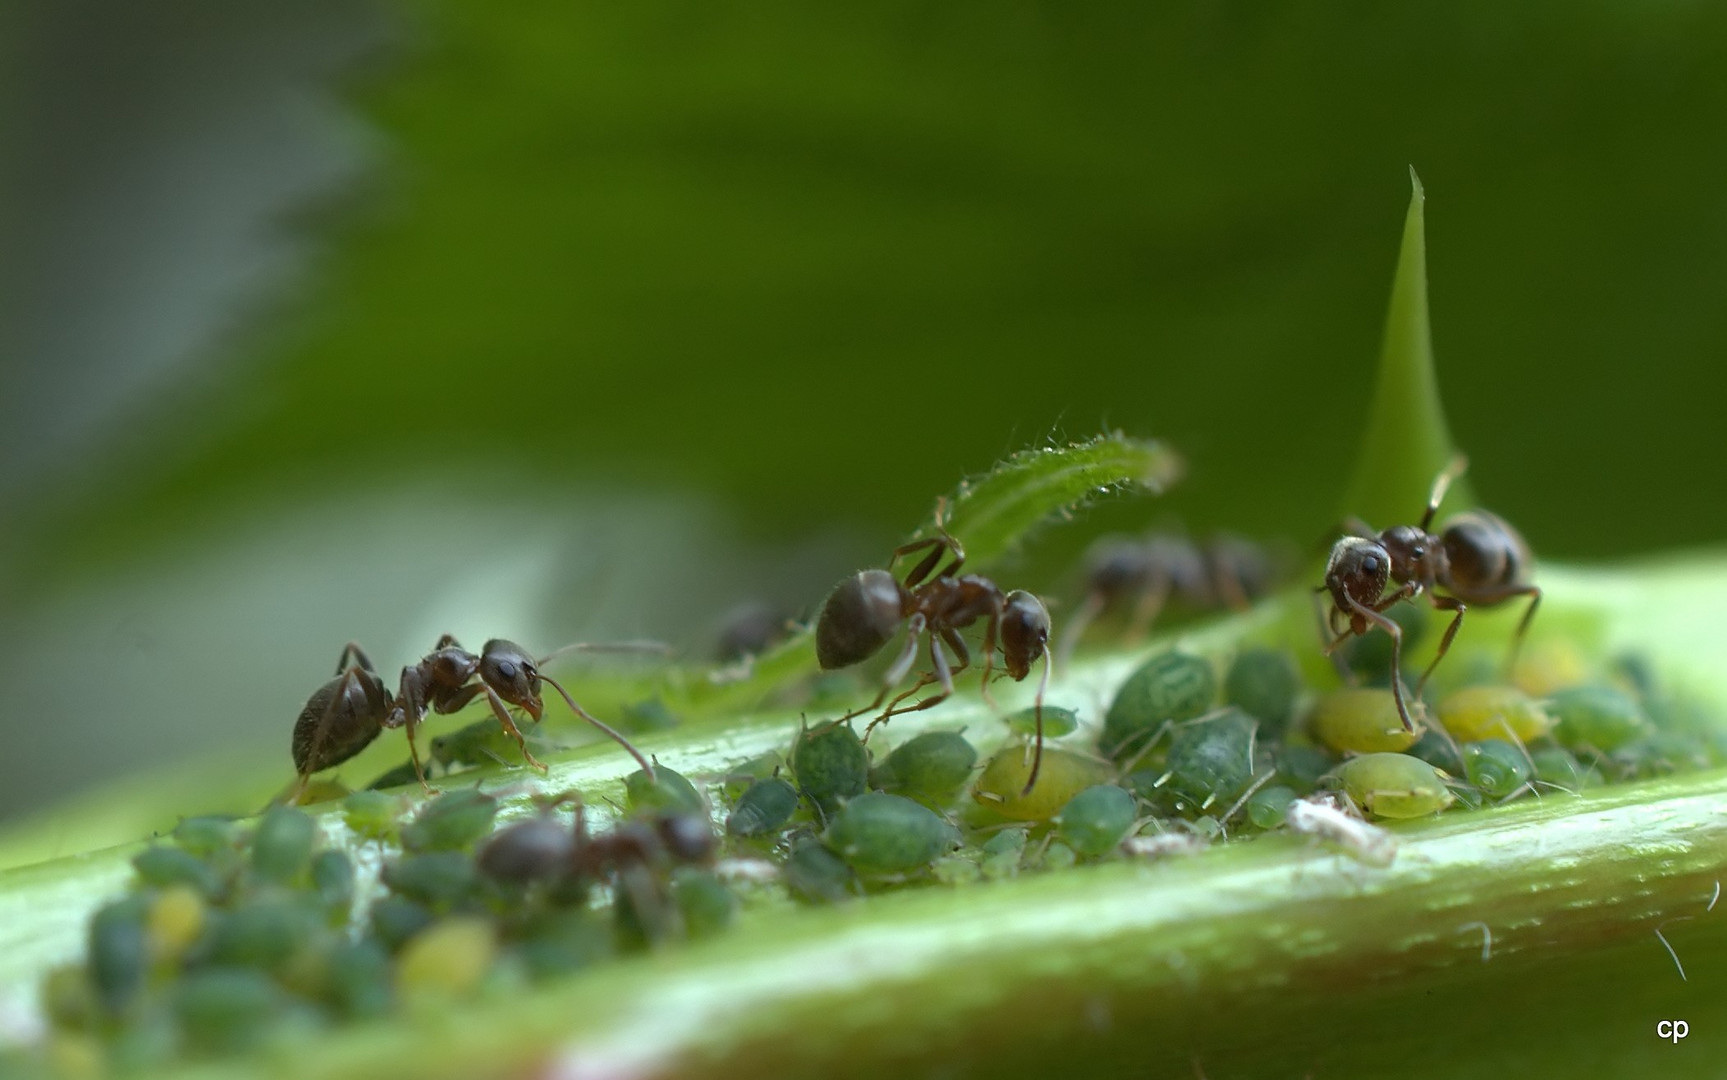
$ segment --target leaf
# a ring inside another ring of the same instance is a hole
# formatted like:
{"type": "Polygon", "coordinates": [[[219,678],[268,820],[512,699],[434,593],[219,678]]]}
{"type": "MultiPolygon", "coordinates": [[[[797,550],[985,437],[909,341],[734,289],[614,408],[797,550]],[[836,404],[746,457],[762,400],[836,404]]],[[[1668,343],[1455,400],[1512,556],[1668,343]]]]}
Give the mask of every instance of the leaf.
{"type": "MultiPolygon", "coordinates": [[[[1411,167],[1412,192],[1393,283],[1375,389],[1348,494],[1339,517],[1359,516],[1377,528],[1415,521],[1436,476],[1456,454],[1437,385],[1428,302],[1423,185],[1411,167]]],[[[1466,481],[1453,482],[1446,506],[1465,509],[1475,503],[1466,481]]]]}

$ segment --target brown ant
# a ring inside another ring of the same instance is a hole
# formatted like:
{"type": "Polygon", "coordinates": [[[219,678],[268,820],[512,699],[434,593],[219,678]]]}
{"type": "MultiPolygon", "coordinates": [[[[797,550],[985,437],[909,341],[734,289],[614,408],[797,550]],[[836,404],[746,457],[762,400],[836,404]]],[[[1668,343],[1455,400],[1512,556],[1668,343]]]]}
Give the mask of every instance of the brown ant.
{"type": "Polygon", "coordinates": [[[954,693],[953,673],[970,667],[971,654],[957,631],[985,619],[983,689],[986,699],[998,641],[1008,676],[1022,681],[1039,655],[1046,661],[1036,698],[1036,750],[1027,788],[1036,782],[1042,754],[1042,704],[1049,677],[1050,618],[1042,601],[1024,589],[1005,593],[995,583],[976,573],[956,577],[966,558],[962,544],[944,529],[945,499],[937,507],[935,536],[897,547],[886,569],[862,570],[837,585],[824,604],[815,629],[818,660],[824,671],[853,666],[876,654],[904,623],[907,636],[902,650],[883,676],[880,692],[868,707],[848,713],[844,719],[877,709],[907,674],[915,660],[920,637],[928,633],[931,671],[923,673],[912,687],[896,696],[868,726],[865,733],[898,714],[931,708],[954,693]],[[892,574],[892,566],[900,557],[931,548],[900,583],[892,574]],[[939,691],[905,706],[899,704],[933,682],[939,684],[939,691]],[[957,654],[958,664],[950,664],[943,642],[957,654]],[[950,553],[953,560],[937,573],[937,565],[950,553]]]}
{"type": "MultiPolygon", "coordinates": [[[[487,641],[478,656],[464,649],[453,636],[446,633],[419,663],[402,668],[398,692],[391,697],[362,649],[351,641],[340,656],[337,676],[314,693],[298,717],[291,746],[299,778],[288,801],[299,798],[311,774],[341,763],[358,754],[385,728],[405,727],[416,777],[429,790],[415,740],[415,731],[429,709],[441,715],[455,712],[483,693],[505,731],[518,743],[526,763],[545,772],[548,768],[530,753],[524,737],[511,718],[507,705],[518,706],[539,722],[544,708],[539,689],[542,680],[557,689],[572,711],[624,747],[651,776],[653,765],[623,735],[583,710],[563,686],[538,669],[549,657],[537,661],[520,646],[501,638],[487,641]]],[[[591,646],[568,646],[560,652],[591,646]]]]}
{"type": "Polygon", "coordinates": [[[1470,605],[1489,607],[1523,595],[1532,598],[1514,634],[1508,663],[1513,663],[1543,594],[1528,578],[1532,567],[1532,553],[1521,536],[1508,522],[1485,510],[1467,511],[1448,520],[1438,534],[1427,531],[1448,488],[1467,468],[1467,459],[1459,455],[1437,476],[1420,524],[1394,526],[1377,534],[1359,519],[1346,523],[1348,534],[1332,547],[1323,584],[1316,593],[1330,592],[1333,604],[1327,615],[1327,628],[1334,636],[1324,650],[1329,656],[1348,638],[1365,634],[1372,623],[1392,636],[1392,690],[1404,729],[1415,731],[1403,694],[1400,660],[1402,629],[1381,612],[1398,602],[1425,593],[1436,609],[1455,612],[1435,655],[1416,686],[1417,695],[1448,650],[1470,605]]]}
{"type": "Polygon", "coordinates": [[[1234,535],[1219,533],[1202,545],[1178,533],[1155,532],[1140,538],[1102,537],[1089,548],[1085,561],[1086,598],[1067,625],[1055,653],[1056,668],[1063,671],[1082,634],[1105,610],[1133,603],[1126,640],[1131,644],[1144,636],[1172,596],[1179,598],[1190,608],[1203,611],[1224,607],[1241,612],[1266,593],[1277,575],[1274,556],[1263,546],[1234,535]]]}

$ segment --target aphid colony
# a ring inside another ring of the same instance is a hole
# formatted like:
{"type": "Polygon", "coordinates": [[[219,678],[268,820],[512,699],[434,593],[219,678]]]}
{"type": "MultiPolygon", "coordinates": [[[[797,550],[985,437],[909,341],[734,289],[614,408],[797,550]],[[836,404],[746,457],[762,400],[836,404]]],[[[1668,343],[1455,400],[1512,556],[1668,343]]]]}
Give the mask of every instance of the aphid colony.
{"type": "Polygon", "coordinates": [[[609,829],[592,831],[579,801],[571,814],[550,800],[535,815],[494,830],[499,801],[475,788],[447,792],[404,820],[406,798],[374,791],[356,792],[342,806],[351,843],[325,846],[320,821],[298,809],[276,806],[249,827],[218,818],[187,818],[168,839],[136,855],[134,888],[91,919],[86,959],[51,972],[44,986],[44,1010],[54,1026],[53,1052],[122,1073],[184,1058],[238,1051],[272,1039],[289,1043],[335,1023],[379,1016],[415,1002],[512,991],[527,983],[668,940],[710,934],[731,920],[736,898],[712,873],[719,843],[705,807],[673,809],[647,774],[637,774],[627,817],[609,829]],[[383,857],[375,878],[355,865],[375,862],[383,857]]]}

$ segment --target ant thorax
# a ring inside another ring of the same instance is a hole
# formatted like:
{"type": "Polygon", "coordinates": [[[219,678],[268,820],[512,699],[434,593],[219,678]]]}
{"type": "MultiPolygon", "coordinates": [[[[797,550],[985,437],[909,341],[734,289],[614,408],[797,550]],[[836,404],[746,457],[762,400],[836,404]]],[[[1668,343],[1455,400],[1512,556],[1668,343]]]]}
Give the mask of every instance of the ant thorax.
{"type": "Polygon", "coordinates": [[[1414,584],[1416,593],[1430,588],[1447,578],[1446,553],[1440,539],[1415,526],[1401,525],[1387,529],[1378,536],[1378,543],[1390,560],[1389,572],[1391,580],[1399,584],[1414,584]]]}

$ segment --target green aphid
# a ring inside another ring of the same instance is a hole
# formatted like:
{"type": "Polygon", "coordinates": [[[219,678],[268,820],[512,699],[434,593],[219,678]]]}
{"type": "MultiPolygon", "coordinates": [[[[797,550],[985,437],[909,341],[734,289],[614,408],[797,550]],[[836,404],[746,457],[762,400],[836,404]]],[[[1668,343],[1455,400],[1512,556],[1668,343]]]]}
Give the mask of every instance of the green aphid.
{"type": "Polygon", "coordinates": [[[314,856],[311,867],[311,880],[331,921],[345,924],[355,895],[355,874],[352,861],[345,852],[335,849],[327,849],[314,856]]]}
{"type": "Polygon", "coordinates": [[[1463,776],[1466,771],[1459,744],[1437,728],[1430,728],[1423,731],[1418,739],[1405,752],[1420,759],[1452,776],[1463,776]]]}
{"type": "Polygon", "coordinates": [[[1101,747],[1105,754],[1115,758],[1130,755],[1143,748],[1166,723],[1196,718],[1212,708],[1218,693],[1217,680],[1210,662],[1197,656],[1171,651],[1151,657],[1121,685],[1106,715],[1101,747]]]}
{"type": "Polygon", "coordinates": [[[523,927],[516,949],[532,978],[541,979],[556,977],[584,968],[611,957],[616,949],[615,936],[610,926],[602,923],[581,907],[549,911],[540,915],[523,927]]]}
{"type": "MultiPolygon", "coordinates": [[[[1403,752],[1415,743],[1420,733],[1404,729],[1391,689],[1345,688],[1325,693],[1316,702],[1310,720],[1312,734],[1321,742],[1337,751],[1346,753],[1403,752]]],[[[1412,700],[1408,703],[1413,719],[1420,721],[1420,702],[1412,700]]]]}
{"type": "Polygon", "coordinates": [[[188,884],[206,899],[215,899],[223,890],[223,882],[211,866],[202,859],[181,848],[152,846],[133,858],[132,863],[142,883],[157,887],[178,884],[188,884]]]}
{"type": "Polygon", "coordinates": [[[710,872],[691,868],[681,868],[672,876],[672,897],[682,917],[686,934],[692,938],[702,938],[719,932],[729,926],[735,917],[738,903],[735,894],[710,872]]]}
{"type": "MultiPolygon", "coordinates": [[[[1370,687],[1389,688],[1391,683],[1392,640],[1389,635],[1372,627],[1367,634],[1356,637],[1341,647],[1340,654],[1346,666],[1370,687]]],[[[1405,657],[1411,656],[1413,649],[1424,637],[1429,625],[1429,614],[1426,608],[1413,604],[1397,604],[1383,613],[1401,628],[1403,636],[1402,652],[1405,657]]]]}
{"type": "Polygon", "coordinates": [[[55,1029],[65,1031],[85,1031],[94,1028],[100,1017],[100,1008],[85,965],[74,963],[53,967],[43,979],[39,996],[41,1008],[55,1029]]]}
{"type": "Polygon", "coordinates": [[[384,884],[400,895],[427,905],[435,910],[447,911],[474,895],[478,884],[478,874],[473,859],[461,851],[435,851],[404,856],[385,865],[381,874],[384,884]]]}
{"type": "Polygon", "coordinates": [[[1064,842],[1057,841],[1051,843],[1044,849],[1038,862],[1038,867],[1043,870],[1064,870],[1072,867],[1078,862],[1078,854],[1064,842]]]}
{"type": "Polygon", "coordinates": [[[1302,795],[1309,794],[1318,788],[1323,778],[1331,773],[1338,763],[1338,757],[1327,749],[1311,745],[1285,741],[1273,754],[1277,780],[1302,795]]]}
{"type": "Polygon", "coordinates": [[[1269,737],[1280,735],[1289,724],[1302,683],[1294,658],[1285,651],[1262,648],[1248,648],[1238,654],[1228,670],[1224,685],[1224,701],[1260,721],[1262,735],[1269,737]]]}
{"type": "Polygon", "coordinates": [[[174,989],[174,1013],[189,1044],[196,1049],[212,1052],[232,1053],[244,1050],[258,1042],[275,1020],[284,1014],[289,1004],[287,996],[267,975],[254,969],[216,967],[187,974],[174,989]]]}
{"type": "Polygon", "coordinates": [[[793,898],[810,903],[832,903],[860,895],[862,890],[856,874],[844,860],[812,838],[806,838],[794,846],[783,868],[783,877],[793,898]]]}
{"type": "MultiPolygon", "coordinates": [[[[463,767],[480,767],[498,764],[514,767],[523,763],[519,745],[495,718],[488,717],[430,740],[429,757],[447,770],[463,767]]],[[[526,740],[537,745],[542,743],[539,723],[528,721],[516,725],[526,740]]]]}
{"type": "Polygon", "coordinates": [[[722,780],[722,789],[727,799],[736,800],[755,782],[779,775],[786,765],[784,757],[777,751],[771,751],[729,768],[722,780]]]}
{"type": "Polygon", "coordinates": [[[660,697],[654,697],[636,703],[623,706],[620,712],[621,726],[629,733],[647,733],[671,730],[679,725],[680,719],[660,697]]]}
{"type": "Polygon", "coordinates": [[[729,835],[748,838],[772,834],[785,826],[797,808],[798,796],[796,789],[788,782],[775,775],[756,781],[740,796],[735,807],[726,820],[726,829],[729,835]]]}
{"type": "Polygon", "coordinates": [[[393,1006],[392,972],[389,954],[376,940],[363,939],[355,942],[342,942],[333,946],[324,959],[323,998],[340,1013],[350,1019],[366,1019],[386,1015],[393,1006]]]}
{"type": "Polygon", "coordinates": [[[87,965],[91,984],[102,1007],[111,1016],[118,1016],[126,1010],[143,985],[149,962],[147,930],[145,924],[150,902],[149,896],[134,894],[108,904],[99,909],[92,918],[88,932],[87,965]]]}
{"type": "Polygon", "coordinates": [[[1649,777],[1708,768],[1713,762],[1710,746],[1704,739],[1688,733],[1667,731],[1653,731],[1622,746],[1612,756],[1613,762],[1623,769],[1628,777],[1649,777]]]}
{"type": "Polygon", "coordinates": [[[1546,701],[1547,709],[1559,719],[1552,736],[1567,748],[1593,750],[1609,754],[1649,731],[1650,726],[1641,708],[1633,697],[1614,687],[1595,685],[1570,688],[1551,695],[1546,701]]]}
{"type": "Polygon", "coordinates": [[[962,734],[955,732],[925,732],[896,747],[873,778],[880,789],[909,797],[933,807],[946,806],[970,779],[977,762],[977,751],[962,734]]]}
{"type": "Polygon", "coordinates": [[[396,837],[405,805],[402,797],[374,790],[362,790],[351,794],[343,800],[344,821],[355,834],[366,839],[387,840],[396,837]]]}
{"type": "Polygon", "coordinates": [[[290,807],[276,806],[266,811],[259,821],[252,838],[252,871],[261,880],[277,884],[290,884],[300,878],[307,869],[317,834],[316,825],[306,813],[290,807]]]}
{"type": "MultiPolygon", "coordinates": [[[[1070,734],[1079,729],[1078,714],[1072,709],[1056,706],[1046,705],[1042,707],[1043,730],[1044,738],[1053,740],[1070,734]]],[[[1019,710],[1005,717],[1005,722],[1011,732],[1024,736],[1035,737],[1037,730],[1037,710],[1035,706],[1019,710]]]]}
{"type": "Polygon", "coordinates": [[[824,843],[860,874],[870,876],[901,874],[919,870],[958,845],[958,831],[944,818],[914,800],[886,793],[868,792],[848,801],[834,816],[824,836],[824,843]]]}
{"type": "Polygon", "coordinates": [[[274,971],[286,965],[305,949],[316,944],[323,917],[298,896],[272,896],[251,902],[233,910],[217,914],[208,933],[206,959],[217,966],[254,967],[274,971]]]}
{"type": "Polygon", "coordinates": [[[214,816],[196,816],[180,820],[173,831],[172,838],[181,849],[201,859],[205,859],[234,850],[239,840],[238,830],[233,819],[214,816]]]}
{"type": "Polygon", "coordinates": [[[1576,757],[1561,746],[1546,746],[1530,750],[1534,781],[1552,788],[1573,792],[1600,781],[1599,773],[1580,764],[1576,757]]]}
{"type": "Polygon", "coordinates": [[[445,793],[424,803],[413,819],[400,830],[403,848],[413,852],[456,851],[467,849],[490,833],[498,808],[497,800],[474,787],[445,793]]]}
{"type": "Polygon", "coordinates": [[[638,770],[625,777],[626,801],[631,812],[638,814],[659,812],[700,814],[705,816],[707,812],[706,800],[692,782],[672,769],[655,761],[654,774],[651,778],[645,770],[638,770]]]}
{"type": "Polygon", "coordinates": [[[930,873],[933,880],[940,884],[948,886],[959,886],[973,883],[982,879],[983,872],[979,863],[972,859],[957,855],[938,858],[930,867],[930,873]]]}
{"type": "Polygon", "coordinates": [[[800,730],[793,747],[791,758],[791,769],[800,789],[826,816],[835,813],[843,801],[863,794],[867,787],[869,764],[868,752],[848,721],[835,721],[800,730]]]}
{"type": "Polygon", "coordinates": [[[1246,805],[1246,814],[1251,824],[1262,830],[1269,830],[1283,826],[1290,804],[1300,797],[1294,788],[1284,785],[1271,785],[1261,788],[1250,797],[1246,805]]]}
{"type": "Polygon", "coordinates": [[[1114,850],[1129,833],[1137,816],[1137,803],[1133,796],[1121,787],[1113,785],[1096,785],[1081,792],[1071,800],[1054,820],[1061,840],[1083,857],[1100,857],[1114,850]]]}
{"type": "Polygon", "coordinates": [[[1503,740],[1492,739],[1466,744],[1463,748],[1466,776],[1469,782],[1490,798],[1504,798],[1513,794],[1525,785],[1531,777],[1531,765],[1520,748],[1503,740]]]}
{"type": "Polygon", "coordinates": [[[984,876],[993,879],[1011,878],[1017,875],[1027,842],[1028,830],[1024,828],[1007,828],[997,832],[982,845],[980,865],[984,876]]]}
{"type": "Polygon", "coordinates": [[[1174,731],[1165,763],[1166,777],[1159,786],[1193,806],[1203,810],[1227,808],[1245,793],[1254,779],[1254,749],[1257,721],[1237,708],[1228,708],[1209,718],[1180,725],[1174,731]]]}
{"type": "Polygon", "coordinates": [[[1441,774],[1430,763],[1406,754],[1379,752],[1351,758],[1338,767],[1335,774],[1344,791],[1355,804],[1377,817],[1401,819],[1427,816],[1442,810],[1454,801],[1454,796],[1441,774]]]}
{"type": "Polygon", "coordinates": [[[388,770],[376,778],[368,785],[366,790],[383,790],[420,784],[420,775],[410,760],[388,770]]]}
{"type": "Polygon", "coordinates": [[[370,912],[370,921],[373,935],[390,952],[399,951],[407,942],[436,922],[436,915],[424,905],[402,896],[384,896],[373,902],[370,912]]]}
{"type": "Polygon", "coordinates": [[[1001,817],[1021,821],[1038,822],[1050,820],[1080,791],[1109,779],[1110,767],[1105,763],[1081,754],[1055,748],[1046,748],[1035,784],[1028,793],[1025,789],[1032,762],[1030,747],[1014,741],[1005,746],[988,761],[974,785],[973,797],[976,802],[1001,817]]]}

